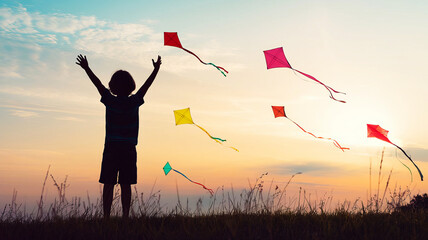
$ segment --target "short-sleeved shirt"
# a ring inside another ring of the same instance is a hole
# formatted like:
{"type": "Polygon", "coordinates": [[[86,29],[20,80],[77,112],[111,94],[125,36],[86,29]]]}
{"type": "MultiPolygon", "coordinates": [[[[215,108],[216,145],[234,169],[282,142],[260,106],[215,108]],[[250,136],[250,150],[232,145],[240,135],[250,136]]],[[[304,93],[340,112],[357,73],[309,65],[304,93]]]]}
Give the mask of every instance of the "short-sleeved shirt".
{"type": "Polygon", "coordinates": [[[115,96],[106,88],[101,95],[102,96],[100,101],[106,106],[106,133],[105,142],[114,142],[118,141],[123,142],[129,142],[137,145],[138,134],[139,128],[139,108],[144,102],[143,98],[137,95],[125,96],[115,96]]]}

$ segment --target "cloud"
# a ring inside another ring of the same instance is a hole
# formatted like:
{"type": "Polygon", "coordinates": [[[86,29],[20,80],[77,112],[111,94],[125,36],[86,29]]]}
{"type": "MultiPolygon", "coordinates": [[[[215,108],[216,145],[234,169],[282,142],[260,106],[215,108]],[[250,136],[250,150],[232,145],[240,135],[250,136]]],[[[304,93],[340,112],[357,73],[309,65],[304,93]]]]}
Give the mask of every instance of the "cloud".
{"type": "Polygon", "coordinates": [[[51,118],[61,121],[82,122],[86,121],[87,117],[92,116],[99,115],[103,114],[101,112],[97,113],[93,111],[87,110],[83,110],[80,108],[76,110],[68,109],[63,109],[51,106],[41,106],[43,105],[35,106],[28,106],[8,105],[4,105],[0,104],[0,111],[2,107],[13,116],[24,118],[38,117],[47,114],[53,115],[53,117],[51,118]]]}
{"type": "Polygon", "coordinates": [[[25,34],[36,33],[38,32],[33,28],[32,22],[32,18],[28,12],[21,5],[14,9],[8,8],[0,8],[0,28],[7,32],[13,32],[25,34]]]}
{"type": "MultiPolygon", "coordinates": [[[[410,154],[410,156],[414,161],[419,162],[428,162],[428,149],[424,148],[418,148],[412,147],[414,148],[409,148],[403,149],[407,152],[406,153],[410,154]]],[[[400,158],[408,159],[398,150],[397,152],[398,156],[403,156],[400,158]]]]}
{"type": "Polygon", "coordinates": [[[297,172],[301,172],[304,174],[309,174],[315,176],[325,176],[335,174],[345,174],[343,173],[349,174],[350,171],[354,172],[356,170],[344,165],[334,165],[329,163],[317,162],[305,162],[303,163],[287,163],[267,166],[269,172],[276,174],[285,175],[289,175],[294,174],[297,172]]]}
{"type": "Polygon", "coordinates": [[[62,14],[44,15],[37,13],[32,15],[35,27],[40,30],[45,31],[57,33],[62,33],[73,34],[83,29],[96,26],[104,26],[105,22],[97,20],[94,16],[85,16],[79,17],[69,14],[62,14]]]}
{"type": "Polygon", "coordinates": [[[78,37],[74,43],[74,47],[77,49],[93,53],[126,62],[141,64],[141,62],[148,62],[147,55],[149,55],[154,58],[162,47],[162,34],[155,34],[152,29],[142,24],[127,24],[109,23],[101,27],[92,28],[86,29],[80,32],[78,37]]]}
{"type": "Polygon", "coordinates": [[[55,113],[59,113],[75,115],[82,116],[96,116],[102,114],[101,112],[99,113],[89,109],[87,110],[83,110],[80,108],[77,110],[64,109],[56,107],[38,105],[40,106],[25,106],[11,105],[3,104],[5,105],[0,104],[0,108],[5,108],[15,110],[33,112],[37,113],[38,112],[55,113]]]}
{"type": "Polygon", "coordinates": [[[316,183],[310,182],[306,182],[296,181],[298,182],[293,182],[294,184],[301,185],[313,186],[328,187],[336,186],[337,185],[327,184],[316,183]]]}
{"type": "Polygon", "coordinates": [[[34,17],[23,7],[20,5],[15,8],[0,8],[0,36],[10,39],[29,42],[48,43],[56,43],[56,36],[51,33],[42,33],[35,28],[33,22],[34,17]]]}
{"type": "Polygon", "coordinates": [[[28,89],[20,87],[2,86],[0,93],[28,97],[45,99],[50,100],[61,100],[69,102],[82,103],[87,104],[93,102],[94,106],[98,101],[94,101],[94,98],[89,97],[75,93],[63,91],[60,92],[55,89],[37,88],[28,89]]]}
{"type": "Polygon", "coordinates": [[[58,117],[55,119],[59,120],[66,121],[83,122],[83,120],[79,118],[73,117],[66,116],[62,117],[58,117]]]}
{"type": "Polygon", "coordinates": [[[69,14],[59,14],[57,13],[49,15],[41,14],[37,12],[31,13],[21,5],[17,7],[11,8],[8,7],[0,8],[0,28],[5,31],[26,34],[31,34],[43,32],[62,33],[73,34],[80,30],[95,26],[102,26],[106,22],[97,20],[94,16],[76,16],[69,14]]]}
{"type": "Polygon", "coordinates": [[[0,76],[6,78],[22,78],[22,76],[18,71],[19,68],[17,64],[11,63],[7,66],[0,66],[0,76]]]}
{"type": "Polygon", "coordinates": [[[24,118],[35,117],[39,115],[38,113],[29,111],[19,110],[10,110],[11,115],[24,118]]]}
{"type": "Polygon", "coordinates": [[[115,57],[123,55],[128,56],[128,60],[133,59],[143,52],[148,52],[153,51],[162,47],[162,34],[155,34],[151,28],[144,24],[139,24],[129,23],[121,24],[113,22],[108,22],[100,20],[93,16],[77,16],[70,14],[43,14],[36,12],[29,12],[20,4],[17,8],[6,7],[0,8],[0,36],[10,39],[17,40],[24,42],[56,44],[60,41],[65,44],[69,44],[77,49],[109,56],[115,57]]]}
{"type": "MultiPolygon", "coordinates": [[[[142,63],[150,66],[150,58],[154,58],[159,54],[165,57],[164,68],[171,72],[183,72],[191,70],[200,70],[207,67],[197,63],[193,56],[186,55],[184,52],[174,51],[170,48],[163,48],[163,33],[154,31],[150,26],[154,22],[149,20],[146,21],[142,20],[137,23],[120,23],[100,20],[93,16],[78,16],[70,14],[57,13],[51,14],[42,14],[38,12],[30,12],[20,4],[18,7],[6,7],[0,8],[0,37],[16,41],[24,42],[30,44],[58,44],[67,45],[77,50],[125,62],[141,65],[142,63]],[[165,60],[170,58],[170,63],[165,60]]],[[[210,56],[210,61],[217,56],[227,59],[235,55],[232,51],[225,52],[215,40],[203,41],[203,46],[195,46],[191,49],[201,56],[210,56]]],[[[201,38],[201,36],[186,35],[182,38],[190,40],[201,38]]],[[[232,66],[238,69],[243,69],[245,65],[241,64],[231,63],[230,67],[232,66]]]]}

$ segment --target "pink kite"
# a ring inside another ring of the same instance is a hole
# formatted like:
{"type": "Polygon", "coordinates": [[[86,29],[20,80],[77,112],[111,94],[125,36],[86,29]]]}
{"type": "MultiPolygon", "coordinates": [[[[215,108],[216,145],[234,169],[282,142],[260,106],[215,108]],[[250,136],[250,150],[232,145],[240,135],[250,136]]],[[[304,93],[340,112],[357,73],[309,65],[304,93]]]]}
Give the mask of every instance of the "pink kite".
{"type": "Polygon", "coordinates": [[[347,94],[342,92],[337,91],[321,82],[312,76],[308,74],[302,72],[296,69],[292,68],[285,56],[284,52],[282,47],[281,47],[273,49],[264,51],[265,59],[266,59],[267,69],[276,68],[288,68],[292,69],[294,73],[297,72],[311,79],[324,86],[329,92],[332,99],[339,102],[345,103],[345,101],[341,100],[339,100],[334,97],[332,92],[336,93],[347,94]]]}
{"type": "Polygon", "coordinates": [[[226,74],[224,74],[229,72],[223,68],[212,63],[206,63],[200,59],[197,55],[190,51],[182,47],[182,46],[178,37],[178,36],[177,32],[164,32],[164,45],[166,46],[170,46],[179,48],[193,55],[202,63],[206,65],[211,65],[215,67],[217,69],[226,77],[226,74]]]}
{"type": "Polygon", "coordinates": [[[316,138],[320,139],[331,140],[336,147],[340,149],[344,152],[344,150],[348,150],[350,149],[346,147],[342,147],[336,140],[329,138],[319,137],[310,132],[309,132],[304,129],[298,124],[286,116],[284,106],[272,106],[272,108],[275,118],[280,117],[284,117],[288,119],[296,125],[303,131],[311,135],[316,138]]]}
{"type": "MultiPolygon", "coordinates": [[[[418,171],[420,175],[421,181],[423,181],[423,176],[420,170],[416,164],[415,164],[411,158],[402,148],[397,145],[393,143],[388,139],[387,135],[389,131],[382,128],[378,125],[367,124],[367,137],[372,137],[377,138],[384,141],[389,143],[393,145],[402,151],[407,158],[411,161],[418,171]]],[[[409,170],[411,173],[410,169],[409,170]]]]}

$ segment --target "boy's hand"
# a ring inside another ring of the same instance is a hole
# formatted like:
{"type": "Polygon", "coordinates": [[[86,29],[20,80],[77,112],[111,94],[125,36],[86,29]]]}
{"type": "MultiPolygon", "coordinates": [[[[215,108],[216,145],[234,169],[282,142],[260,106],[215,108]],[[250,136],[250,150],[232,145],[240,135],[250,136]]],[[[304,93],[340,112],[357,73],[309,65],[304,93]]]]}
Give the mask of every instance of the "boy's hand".
{"type": "Polygon", "coordinates": [[[82,68],[86,70],[87,69],[89,68],[88,62],[86,58],[86,56],[82,56],[80,53],[77,58],[76,57],[77,61],[76,64],[81,66],[82,68]]]}
{"type": "Polygon", "coordinates": [[[157,69],[155,68],[159,69],[162,62],[161,63],[161,58],[158,54],[158,57],[156,63],[152,58],[152,62],[155,69],[157,69]]]}

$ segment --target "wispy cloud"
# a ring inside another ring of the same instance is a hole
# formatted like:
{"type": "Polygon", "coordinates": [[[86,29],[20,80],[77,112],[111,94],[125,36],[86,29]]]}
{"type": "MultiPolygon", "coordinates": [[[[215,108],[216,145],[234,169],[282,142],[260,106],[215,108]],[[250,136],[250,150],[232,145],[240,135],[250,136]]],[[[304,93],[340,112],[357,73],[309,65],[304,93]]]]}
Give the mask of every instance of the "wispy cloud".
{"type": "Polygon", "coordinates": [[[290,175],[299,172],[316,176],[325,176],[334,174],[339,175],[337,174],[342,174],[357,171],[349,166],[343,165],[334,165],[330,163],[316,162],[304,162],[300,163],[288,163],[273,165],[267,167],[272,173],[277,174],[284,175],[282,174],[290,175]]]}
{"type": "Polygon", "coordinates": [[[301,185],[314,186],[327,187],[338,186],[336,185],[328,184],[324,184],[311,182],[307,182],[297,181],[298,182],[294,182],[294,184],[301,185]]]}
{"type": "Polygon", "coordinates": [[[21,5],[14,7],[6,7],[0,8],[0,36],[6,38],[23,42],[57,44],[60,40],[64,44],[68,44],[77,49],[112,57],[118,58],[122,60],[133,61],[138,61],[142,53],[154,52],[162,46],[162,34],[156,34],[151,28],[144,24],[139,24],[129,23],[121,24],[113,22],[108,22],[100,20],[93,16],[77,16],[69,14],[42,14],[38,12],[30,12],[21,5]],[[121,56],[128,56],[122,59],[121,56]]]}
{"type": "MultiPolygon", "coordinates": [[[[419,162],[419,161],[424,162],[428,162],[428,149],[424,148],[418,148],[412,147],[414,148],[407,148],[405,149],[406,153],[410,154],[411,157],[414,161],[419,162]]],[[[402,154],[400,151],[396,151],[399,153],[396,153],[400,155],[402,154]]],[[[402,156],[402,158],[407,159],[403,154],[402,156]]]]}
{"type": "Polygon", "coordinates": [[[58,113],[75,115],[82,116],[96,116],[102,113],[100,112],[99,114],[93,111],[78,109],[80,110],[74,110],[66,109],[50,106],[40,106],[42,105],[36,106],[22,106],[16,105],[0,104],[0,108],[3,108],[10,109],[10,111],[35,112],[34,113],[38,114],[42,112],[49,113],[58,113]]]}
{"type": "Polygon", "coordinates": [[[32,14],[32,18],[34,22],[35,27],[40,30],[45,31],[57,33],[62,33],[73,34],[83,29],[91,27],[102,26],[106,24],[105,22],[97,20],[94,16],[82,16],[80,17],[69,14],[62,14],[44,15],[37,13],[32,14]]]}
{"type": "Polygon", "coordinates": [[[33,23],[34,17],[23,7],[20,5],[15,8],[0,8],[0,36],[7,38],[12,39],[23,41],[33,41],[41,43],[56,43],[56,36],[50,33],[41,33],[35,28],[33,23]]]}
{"type": "Polygon", "coordinates": [[[147,57],[148,55],[154,58],[162,47],[162,35],[154,33],[150,27],[140,24],[125,24],[109,23],[101,27],[86,29],[80,32],[78,37],[74,43],[75,48],[83,51],[95,53],[99,55],[117,59],[124,62],[139,63],[148,61],[147,57]]]}
{"type": "Polygon", "coordinates": [[[34,117],[38,116],[39,114],[35,112],[30,111],[18,110],[10,110],[10,114],[14,116],[25,118],[34,117]]]}
{"type": "Polygon", "coordinates": [[[94,105],[98,102],[93,100],[95,99],[90,97],[76,93],[72,93],[64,91],[59,91],[51,89],[42,88],[38,88],[26,89],[21,87],[5,86],[1,86],[0,93],[20,96],[40,98],[50,100],[48,99],[55,100],[60,100],[68,102],[83,103],[87,104],[93,102],[94,105]]]}
{"type": "Polygon", "coordinates": [[[79,118],[67,116],[63,116],[65,117],[58,117],[55,119],[59,120],[66,121],[83,122],[83,120],[79,118]]]}
{"type": "Polygon", "coordinates": [[[16,40],[55,44],[61,40],[66,44],[70,44],[77,49],[93,51],[100,53],[108,53],[112,51],[115,53],[120,50],[126,50],[125,45],[130,50],[137,46],[141,49],[147,50],[152,49],[153,44],[152,40],[157,37],[162,37],[154,34],[152,29],[146,25],[142,24],[121,24],[113,22],[108,22],[100,20],[93,16],[77,16],[70,14],[63,14],[59,13],[51,14],[42,14],[38,12],[29,12],[24,6],[20,5],[16,7],[6,7],[0,8],[0,36],[7,38],[16,40]]]}
{"type": "MultiPolygon", "coordinates": [[[[0,37],[16,41],[25,42],[33,44],[61,44],[68,45],[76,50],[111,58],[124,62],[136,64],[150,64],[150,58],[155,58],[157,54],[165,55],[164,68],[171,72],[183,72],[187,70],[194,70],[206,68],[207,67],[200,64],[193,57],[172,49],[163,47],[163,33],[154,31],[150,24],[154,24],[153,21],[147,20],[148,21],[141,20],[140,23],[120,23],[100,20],[94,16],[77,16],[70,14],[44,14],[37,12],[29,12],[24,6],[20,5],[16,7],[6,7],[0,8],[0,37]],[[170,59],[171,64],[165,59],[170,59]]],[[[203,44],[206,47],[196,46],[192,49],[202,56],[210,56],[211,58],[216,56],[225,57],[229,57],[236,54],[230,51],[226,52],[221,50],[221,46],[214,39],[203,44]]],[[[234,63],[234,67],[238,69],[242,69],[244,65],[234,63]]],[[[187,35],[190,39],[200,38],[200,36],[195,36],[187,35]]]]}
{"type": "Polygon", "coordinates": [[[61,14],[57,13],[49,15],[42,14],[37,12],[29,13],[26,8],[21,5],[12,8],[8,7],[0,8],[0,27],[5,31],[26,34],[33,34],[42,32],[63,33],[73,34],[80,30],[90,27],[97,26],[103,26],[105,22],[98,20],[92,16],[76,16],[69,14],[61,14]]]}
{"type": "Polygon", "coordinates": [[[38,33],[33,27],[32,18],[25,8],[24,9],[21,5],[16,8],[12,9],[13,8],[0,8],[0,26],[4,32],[13,32],[25,34],[38,33]]]}
{"type": "Polygon", "coordinates": [[[22,76],[18,71],[18,67],[16,64],[12,63],[11,63],[7,66],[0,66],[0,75],[1,77],[10,78],[22,78],[22,76]]]}

